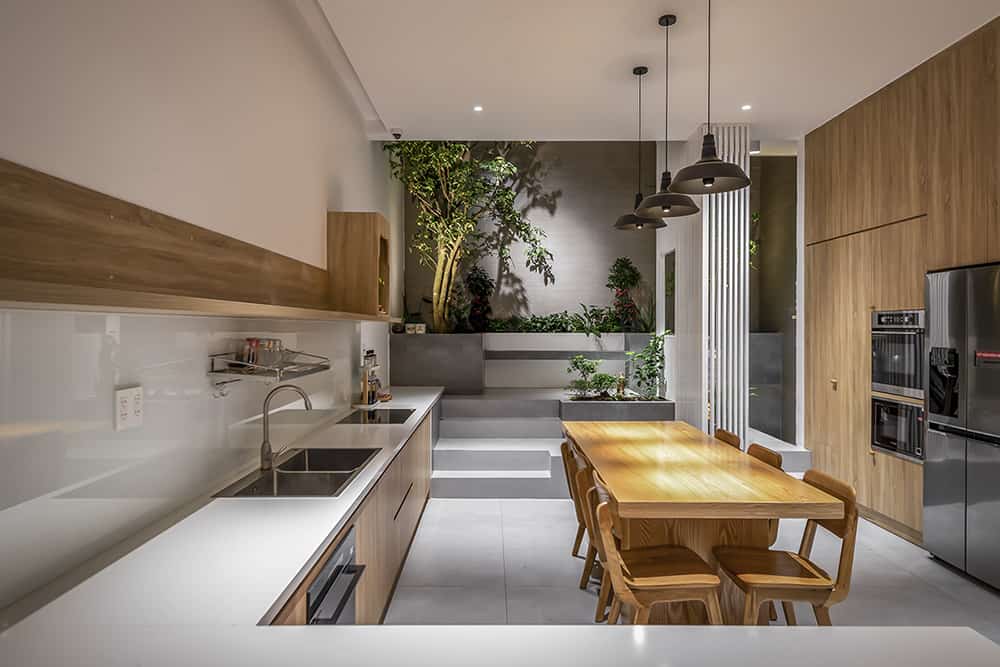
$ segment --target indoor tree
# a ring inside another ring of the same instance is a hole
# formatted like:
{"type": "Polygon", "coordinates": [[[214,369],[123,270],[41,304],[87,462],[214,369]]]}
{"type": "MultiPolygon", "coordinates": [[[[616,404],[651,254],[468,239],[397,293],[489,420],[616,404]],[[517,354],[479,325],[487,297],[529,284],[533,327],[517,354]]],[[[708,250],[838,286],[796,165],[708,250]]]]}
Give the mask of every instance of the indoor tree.
{"type": "Polygon", "coordinates": [[[518,174],[517,168],[504,154],[494,151],[475,151],[465,142],[404,141],[384,144],[384,149],[389,153],[392,174],[403,183],[416,207],[416,229],[409,249],[417,253],[421,264],[433,270],[434,276],[431,301],[434,331],[445,332],[451,328],[450,309],[455,286],[463,263],[472,264],[485,254],[495,254],[509,264],[509,245],[513,242],[524,243],[527,268],[543,275],[545,283],[555,282],[551,266],[552,254],[544,247],[545,232],[531,223],[515,204],[516,192],[513,186],[518,174]]]}

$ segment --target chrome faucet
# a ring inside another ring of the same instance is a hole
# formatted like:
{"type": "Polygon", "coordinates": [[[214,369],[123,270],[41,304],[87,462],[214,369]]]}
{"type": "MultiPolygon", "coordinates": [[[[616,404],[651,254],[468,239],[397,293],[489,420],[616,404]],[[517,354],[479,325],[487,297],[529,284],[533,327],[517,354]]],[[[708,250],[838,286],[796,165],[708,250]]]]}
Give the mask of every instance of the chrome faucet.
{"type": "Polygon", "coordinates": [[[296,385],[288,384],[283,384],[275,387],[268,393],[264,401],[263,408],[263,440],[261,446],[261,453],[260,469],[263,471],[268,471],[272,469],[273,462],[275,454],[272,450],[269,439],[269,421],[270,403],[272,399],[276,394],[285,389],[297,392],[303,398],[306,410],[312,410],[311,400],[305,391],[296,385]]]}

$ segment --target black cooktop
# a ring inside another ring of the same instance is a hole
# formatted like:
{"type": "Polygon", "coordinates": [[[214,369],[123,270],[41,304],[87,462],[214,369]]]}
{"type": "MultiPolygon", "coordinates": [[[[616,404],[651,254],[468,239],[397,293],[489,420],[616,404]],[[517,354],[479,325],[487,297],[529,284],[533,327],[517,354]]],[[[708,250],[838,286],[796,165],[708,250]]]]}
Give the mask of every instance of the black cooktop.
{"type": "Polygon", "coordinates": [[[365,410],[358,410],[348,415],[339,421],[338,424],[402,424],[413,414],[414,410],[410,409],[383,409],[365,410]]]}

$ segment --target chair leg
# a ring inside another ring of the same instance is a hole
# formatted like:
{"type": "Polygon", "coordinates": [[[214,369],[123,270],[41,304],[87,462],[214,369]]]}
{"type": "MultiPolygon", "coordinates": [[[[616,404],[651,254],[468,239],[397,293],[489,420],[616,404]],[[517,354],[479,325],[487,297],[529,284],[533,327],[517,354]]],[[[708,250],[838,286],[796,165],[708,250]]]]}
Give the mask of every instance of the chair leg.
{"type": "Polygon", "coordinates": [[[818,625],[823,626],[831,626],[832,624],[828,608],[814,605],[813,608],[816,619],[818,625]]]}
{"type": "Polygon", "coordinates": [[[710,625],[723,625],[724,623],[721,608],[717,591],[713,590],[706,595],[704,601],[710,625]]]}
{"type": "Polygon", "coordinates": [[[605,613],[608,603],[608,597],[611,592],[611,586],[610,577],[606,570],[602,576],[602,580],[597,602],[597,607],[595,615],[595,622],[600,623],[605,619],[605,613]]]}
{"type": "Polygon", "coordinates": [[[752,591],[747,591],[745,598],[743,621],[743,625],[756,625],[758,621],[759,605],[756,594],[752,591]]]}
{"type": "Polygon", "coordinates": [[[621,600],[615,595],[612,601],[608,619],[608,625],[616,625],[619,621],[621,609],[621,600]]]}
{"type": "Polygon", "coordinates": [[[586,589],[592,571],[595,563],[596,555],[596,548],[589,544],[579,586],[580,589],[586,589]]]}
{"type": "Polygon", "coordinates": [[[782,604],[783,611],[786,619],[786,624],[789,626],[795,626],[797,623],[793,603],[789,601],[783,601],[782,604]]]}
{"type": "Polygon", "coordinates": [[[639,607],[635,610],[632,622],[635,625],[645,625],[649,623],[650,611],[650,607],[639,607]]]}
{"type": "Polygon", "coordinates": [[[778,619],[776,608],[773,601],[768,601],[768,617],[769,621],[777,621],[778,619]]]}
{"type": "Polygon", "coordinates": [[[573,557],[577,557],[582,541],[585,532],[585,528],[584,524],[580,523],[577,531],[573,545],[572,554],[573,557]]]}

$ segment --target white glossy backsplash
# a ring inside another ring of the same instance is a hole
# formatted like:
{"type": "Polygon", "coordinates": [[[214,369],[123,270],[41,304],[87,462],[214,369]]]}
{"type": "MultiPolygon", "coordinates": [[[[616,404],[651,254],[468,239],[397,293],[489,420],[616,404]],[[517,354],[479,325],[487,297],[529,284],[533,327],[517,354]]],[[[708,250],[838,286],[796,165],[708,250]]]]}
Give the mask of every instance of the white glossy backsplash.
{"type": "MultiPolygon", "coordinates": [[[[254,335],[281,337],[286,347],[331,357],[332,370],[299,380],[317,408],[347,407],[356,388],[362,328],[353,322],[310,322],[0,310],[0,536],[0,609],[193,500],[215,490],[258,457],[260,438],[258,419],[268,385],[246,381],[229,385],[226,397],[218,399],[206,374],[209,354],[230,350],[232,340],[254,335]],[[138,383],[144,388],[144,425],[138,429],[115,432],[113,418],[113,388],[138,383]]],[[[384,334],[384,324],[365,330],[365,338],[384,334]]],[[[274,407],[296,398],[290,391],[274,401],[274,407]]],[[[273,437],[275,448],[285,445],[273,437]]]]}

